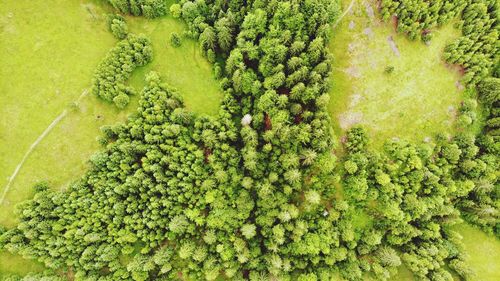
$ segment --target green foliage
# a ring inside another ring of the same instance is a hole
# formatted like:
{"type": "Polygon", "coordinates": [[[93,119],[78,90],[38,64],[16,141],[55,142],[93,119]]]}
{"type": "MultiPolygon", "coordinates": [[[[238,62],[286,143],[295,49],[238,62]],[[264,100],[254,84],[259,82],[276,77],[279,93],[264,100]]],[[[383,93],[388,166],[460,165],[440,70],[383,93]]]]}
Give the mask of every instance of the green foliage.
{"type": "Polygon", "coordinates": [[[497,44],[500,39],[500,34],[498,22],[500,21],[500,7],[497,0],[476,0],[467,5],[462,14],[462,23],[461,21],[462,36],[448,46],[446,48],[444,56],[447,62],[460,65],[464,67],[466,71],[463,81],[474,85],[491,74],[494,66],[498,63],[498,54],[500,50],[500,46],[497,44]]]}
{"type": "Polygon", "coordinates": [[[253,238],[256,234],[256,229],[255,225],[251,224],[246,224],[241,227],[241,232],[244,237],[248,239],[249,239],[253,238]]]}
{"type": "Polygon", "coordinates": [[[443,0],[435,1],[413,0],[382,0],[381,5],[381,12],[383,19],[387,21],[394,17],[397,23],[397,31],[406,33],[411,40],[420,36],[423,41],[429,41],[431,37],[431,30],[448,22],[457,16],[461,15],[461,24],[462,36],[446,47],[444,58],[448,63],[461,65],[465,70],[464,82],[474,85],[492,73],[493,69],[498,62],[498,54],[500,46],[496,43],[500,38],[500,33],[498,29],[498,24],[500,17],[498,1],[494,0],[443,0]]]}
{"type": "Polygon", "coordinates": [[[181,15],[181,6],[177,3],[173,4],[172,4],[169,9],[170,12],[174,18],[179,18],[181,15]]]}
{"type": "Polygon", "coordinates": [[[181,39],[179,35],[175,32],[172,32],[170,35],[170,44],[174,47],[180,47],[181,45],[181,39]]]}
{"type": "Polygon", "coordinates": [[[113,101],[116,106],[120,109],[121,109],[125,108],[128,103],[129,103],[130,99],[128,95],[124,93],[121,93],[119,94],[113,98],[113,101]]]}
{"type": "Polygon", "coordinates": [[[500,78],[489,77],[481,81],[478,86],[479,96],[480,94],[480,100],[484,102],[487,107],[489,108],[495,105],[500,99],[500,78]]]}
{"type": "Polygon", "coordinates": [[[162,0],[107,0],[114,8],[118,10],[122,13],[131,14],[135,16],[144,16],[148,18],[153,18],[162,16],[167,13],[167,8],[166,1],[162,0]]]}
{"type": "Polygon", "coordinates": [[[122,16],[118,15],[108,15],[108,24],[109,28],[112,33],[116,38],[121,40],[126,38],[128,34],[128,27],[125,20],[122,16]]]}
{"type": "Polygon", "coordinates": [[[134,94],[134,89],[125,85],[135,68],[145,65],[152,60],[152,48],[149,39],[142,35],[137,36],[132,34],[125,39],[121,41],[107,54],[105,59],[100,63],[95,73],[91,91],[92,93],[109,102],[114,102],[119,108],[123,108],[128,104],[129,100],[128,96],[134,94]]]}
{"type": "MultiPolygon", "coordinates": [[[[500,213],[498,209],[498,202],[499,198],[498,187],[498,181],[494,171],[499,169],[500,162],[498,156],[500,153],[500,134],[499,130],[500,126],[500,78],[489,77],[481,81],[477,86],[479,98],[486,112],[486,120],[483,133],[476,146],[469,137],[463,136],[459,139],[461,147],[467,148],[469,157],[476,156],[461,163],[462,170],[465,175],[472,180],[468,182],[471,187],[464,187],[469,191],[467,197],[460,201],[458,205],[461,209],[463,215],[466,220],[480,227],[485,231],[500,237],[500,213]]],[[[463,113],[463,116],[473,110],[477,107],[477,103],[469,101],[465,101],[462,107],[468,109],[463,113]]],[[[462,269],[462,262],[458,265],[462,269]]]]}
{"type": "Polygon", "coordinates": [[[349,152],[354,153],[359,152],[365,149],[365,148],[368,143],[368,138],[366,130],[363,127],[357,126],[348,131],[347,136],[347,140],[345,144],[346,147],[349,152]]]}
{"type": "Polygon", "coordinates": [[[394,16],[397,22],[397,31],[406,33],[410,39],[415,39],[420,36],[423,41],[428,41],[430,36],[431,29],[444,24],[448,22],[460,14],[462,10],[466,7],[468,0],[439,0],[435,1],[413,0],[383,0],[380,2],[381,8],[381,16],[386,22],[394,16]]]}
{"type": "MultiPolygon", "coordinates": [[[[54,270],[72,269],[76,280],[215,280],[220,277],[235,280],[333,280],[339,274],[347,280],[359,280],[369,271],[379,280],[388,280],[402,262],[422,280],[452,280],[446,264],[464,279],[472,276],[464,258],[460,239],[448,227],[459,220],[460,210],[468,210],[469,220],[491,230],[498,224],[495,191],[498,156],[483,144],[489,140],[495,145],[496,115],[488,121],[490,139],[478,140],[472,135],[460,134],[454,137],[439,136],[435,143],[417,145],[397,140],[387,142],[382,152],[370,150],[366,129],[353,127],[345,136],[344,174],[335,169],[336,158],[332,153],[336,147],[327,110],[330,62],[326,47],[330,25],[339,11],[338,2],[320,0],[309,2],[257,2],[250,4],[195,1],[184,1],[171,8],[173,14],[182,15],[209,60],[223,59],[225,69],[216,71],[221,75],[224,98],[218,117],[195,116],[185,108],[179,94],[154,72],[147,75],[146,86],[141,92],[138,109],[125,123],[103,128],[102,150],[91,157],[89,171],[62,192],[51,191],[46,184],[36,185],[34,198],[18,206],[20,222],[16,228],[0,232],[0,244],[10,251],[35,258],[54,270]],[[359,210],[365,215],[365,222],[355,219],[359,210]],[[340,183],[342,192],[335,190],[340,183]]],[[[91,91],[121,108],[127,105],[133,90],[125,85],[133,70],[151,60],[151,45],[145,36],[129,35],[112,50],[98,68],[91,91]]],[[[428,14],[406,18],[424,22],[422,26],[410,28],[430,28],[462,9],[446,1],[437,1],[436,9],[427,2],[416,9],[429,8],[428,14]]],[[[123,12],[153,17],[166,5],[164,1],[123,1],[109,1],[123,12]]],[[[491,80],[480,87],[479,92],[490,100],[497,88],[491,80]]],[[[477,110],[477,103],[469,99],[462,104],[463,116],[477,110]]],[[[490,107],[493,115],[496,107],[495,100],[490,107]]],[[[389,1],[382,1],[385,10],[389,1]]]]}

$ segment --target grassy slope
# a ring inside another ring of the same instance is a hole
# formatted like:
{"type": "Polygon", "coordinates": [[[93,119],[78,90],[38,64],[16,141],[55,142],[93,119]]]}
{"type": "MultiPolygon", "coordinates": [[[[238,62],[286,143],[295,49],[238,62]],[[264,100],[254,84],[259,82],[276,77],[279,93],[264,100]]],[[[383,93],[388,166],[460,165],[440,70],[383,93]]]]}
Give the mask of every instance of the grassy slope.
{"type": "Polygon", "coordinates": [[[461,224],[454,227],[464,238],[463,241],[466,252],[470,255],[467,261],[477,274],[477,280],[488,281],[493,281],[500,280],[500,241],[495,237],[487,234],[476,228],[474,228],[466,224],[461,224]]]}
{"type": "MultiPolygon", "coordinates": [[[[351,12],[346,15],[335,29],[330,45],[330,51],[334,56],[330,110],[334,118],[334,128],[340,136],[343,130],[357,123],[365,124],[370,131],[375,145],[379,145],[388,138],[397,137],[413,139],[419,141],[438,132],[451,132],[455,111],[461,98],[461,94],[455,84],[459,77],[458,72],[447,69],[440,56],[445,45],[460,34],[450,24],[434,33],[435,37],[429,47],[420,42],[409,41],[402,35],[396,34],[390,24],[380,22],[376,15],[371,19],[364,2],[356,0],[351,12]],[[390,35],[394,40],[400,53],[399,58],[390,46],[389,39],[390,35]],[[394,73],[384,74],[386,66],[394,66],[394,73]]],[[[372,9],[376,10],[376,5],[370,0],[372,9]]],[[[345,7],[352,1],[345,0],[345,7]]]]}
{"type": "MultiPolygon", "coordinates": [[[[0,113],[2,117],[0,121],[0,192],[28,148],[53,120],[88,88],[96,66],[109,50],[117,42],[106,29],[104,13],[111,10],[99,0],[65,1],[61,0],[39,1],[22,0],[0,3],[0,60],[4,66],[0,70],[0,113]]],[[[95,140],[102,125],[123,121],[128,113],[136,109],[137,97],[125,111],[119,111],[113,106],[102,102],[92,95],[88,95],[82,101],[78,109],[72,110],[35,149],[23,166],[12,185],[4,203],[0,207],[0,225],[12,227],[15,223],[14,206],[32,195],[31,186],[41,180],[48,180],[54,188],[61,189],[81,175],[86,168],[86,159],[100,147],[95,140]]],[[[141,19],[129,18],[131,31],[147,33],[153,41],[155,58],[151,64],[138,70],[134,75],[131,83],[138,87],[142,85],[144,72],[155,69],[172,85],[181,90],[188,108],[196,112],[212,114],[216,113],[220,96],[218,84],[213,78],[208,62],[201,58],[193,40],[184,40],[181,48],[173,49],[167,44],[171,31],[182,33],[185,25],[168,17],[150,22],[141,19]]],[[[0,275],[10,273],[24,273],[41,267],[22,258],[0,251],[0,275]]]]}
{"type": "Polygon", "coordinates": [[[150,71],[154,70],[160,73],[164,81],[177,88],[184,97],[184,101],[187,108],[198,113],[215,115],[218,110],[220,100],[222,96],[218,83],[214,81],[211,64],[206,59],[202,57],[199,46],[195,40],[182,37],[182,45],[176,49],[170,45],[170,33],[175,32],[182,36],[183,31],[187,29],[182,22],[171,17],[156,19],[134,18],[128,17],[129,28],[135,33],[146,33],[152,41],[155,58],[153,62],[135,72],[132,78],[132,84],[138,88],[144,86],[143,79],[144,75],[150,71]]]}
{"type": "MultiPolygon", "coordinates": [[[[106,30],[102,21],[94,20],[93,15],[90,11],[96,11],[92,5],[87,6],[77,1],[13,1],[3,2],[0,6],[0,56],[3,66],[0,70],[0,105],[0,116],[0,154],[3,158],[0,162],[0,191],[5,187],[8,178],[31,144],[70,102],[76,100],[83,90],[89,86],[89,81],[96,65],[115,41],[106,30]]],[[[94,135],[92,138],[77,142],[54,130],[25,163],[0,209],[0,224],[10,226],[14,223],[13,209],[15,204],[31,195],[30,187],[35,182],[42,179],[50,179],[54,184],[59,184],[81,173],[83,157],[87,156],[89,146],[95,148],[94,137],[97,132],[96,127],[82,127],[72,130],[72,136],[94,135]],[[55,138],[59,142],[51,144],[47,142],[55,138]]],[[[3,252],[0,256],[0,273],[15,272],[20,273],[32,270],[39,267],[20,258],[3,252]]],[[[92,96],[86,100],[95,100],[92,96]]]]}

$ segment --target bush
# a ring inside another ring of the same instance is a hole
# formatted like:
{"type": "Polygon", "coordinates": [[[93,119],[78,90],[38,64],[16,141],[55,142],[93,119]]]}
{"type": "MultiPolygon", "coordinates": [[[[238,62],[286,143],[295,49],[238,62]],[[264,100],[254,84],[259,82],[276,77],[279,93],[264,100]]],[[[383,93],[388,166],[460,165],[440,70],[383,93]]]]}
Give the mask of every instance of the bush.
{"type": "Polygon", "coordinates": [[[115,98],[114,96],[113,101],[118,108],[121,109],[125,108],[128,104],[130,100],[129,96],[123,93],[119,93],[115,98]]]}
{"type": "Polygon", "coordinates": [[[385,73],[389,74],[393,73],[395,69],[394,66],[387,66],[384,71],[385,73]]]}
{"type": "Polygon", "coordinates": [[[128,27],[123,17],[119,15],[112,15],[108,16],[108,22],[109,28],[112,33],[116,38],[121,40],[126,38],[128,34],[128,27]]]}
{"type": "Polygon", "coordinates": [[[172,32],[170,35],[170,40],[171,46],[176,47],[182,46],[181,45],[181,39],[179,35],[175,32],[172,32]]]}

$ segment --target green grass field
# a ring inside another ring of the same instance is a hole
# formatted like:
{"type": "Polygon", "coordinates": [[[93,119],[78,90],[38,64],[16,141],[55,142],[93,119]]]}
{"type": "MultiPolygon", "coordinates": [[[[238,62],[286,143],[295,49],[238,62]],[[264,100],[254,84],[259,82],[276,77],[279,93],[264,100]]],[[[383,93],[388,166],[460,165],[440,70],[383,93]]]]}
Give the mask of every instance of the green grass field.
{"type": "MultiPolygon", "coordinates": [[[[459,31],[448,25],[435,32],[435,37],[428,46],[419,41],[410,41],[404,36],[395,32],[392,24],[380,22],[376,14],[376,4],[372,1],[360,1],[356,0],[352,8],[335,28],[329,47],[334,59],[333,63],[331,99],[330,110],[334,120],[334,127],[338,135],[355,124],[362,124],[369,128],[374,144],[379,145],[389,138],[396,137],[420,141],[427,137],[432,137],[438,132],[451,132],[456,110],[461,99],[461,94],[456,84],[460,77],[458,72],[448,68],[440,57],[446,44],[459,35],[459,31]],[[385,73],[386,67],[394,67],[392,74],[385,73]],[[392,47],[393,41],[397,49],[392,47]]],[[[351,1],[345,0],[344,7],[348,6],[351,1]]]]}
{"type": "Polygon", "coordinates": [[[456,230],[461,233],[466,252],[470,255],[467,261],[477,274],[477,280],[490,281],[500,280],[500,242],[496,237],[488,235],[476,228],[474,228],[466,224],[462,224],[455,226],[456,230]]]}
{"type": "MultiPolygon", "coordinates": [[[[16,223],[15,204],[32,197],[31,187],[38,181],[46,180],[56,189],[63,189],[82,174],[87,166],[87,159],[100,148],[96,140],[101,126],[123,121],[136,107],[137,96],[125,110],[119,111],[114,105],[105,103],[90,94],[83,98],[78,108],[74,108],[69,105],[78,98],[84,90],[89,89],[95,67],[117,41],[107,29],[105,15],[112,9],[101,1],[92,0],[72,1],[53,0],[47,1],[23,1],[9,1],[0,5],[0,60],[3,64],[0,75],[5,78],[0,79],[0,113],[2,117],[0,121],[0,193],[4,189],[10,176],[30,146],[47,127],[63,110],[68,109],[69,113],[35,148],[13,182],[0,209],[0,224],[11,228],[16,223]]],[[[138,89],[142,88],[145,73],[151,70],[157,70],[167,82],[179,89],[188,108],[200,114],[216,114],[221,95],[217,82],[213,78],[210,64],[202,57],[194,40],[184,39],[181,48],[174,49],[168,44],[170,33],[174,31],[181,34],[185,27],[180,21],[167,17],[153,21],[127,17],[129,28],[134,32],[147,34],[153,42],[155,60],[150,64],[135,72],[130,82],[138,89]]],[[[0,274],[29,272],[42,267],[5,252],[0,252],[0,274]]]]}
{"type": "Polygon", "coordinates": [[[126,17],[131,32],[147,34],[152,41],[155,59],[149,64],[134,73],[131,83],[139,89],[144,85],[144,75],[152,70],[157,71],[161,76],[163,81],[177,88],[184,97],[184,101],[187,108],[197,113],[215,115],[218,110],[219,104],[222,94],[218,85],[218,82],[214,80],[211,65],[201,54],[199,46],[195,40],[183,37],[181,46],[177,48],[170,46],[170,33],[177,32],[180,36],[186,28],[182,22],[170,17],[151,20],[152,19],[126,17]]]}

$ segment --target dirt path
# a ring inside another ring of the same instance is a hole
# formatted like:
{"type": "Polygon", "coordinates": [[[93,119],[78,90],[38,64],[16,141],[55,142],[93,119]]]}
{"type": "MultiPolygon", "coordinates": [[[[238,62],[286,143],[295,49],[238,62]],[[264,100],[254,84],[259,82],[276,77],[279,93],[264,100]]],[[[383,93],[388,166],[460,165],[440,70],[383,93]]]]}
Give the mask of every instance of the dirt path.
{"type": "Polygon", "coordinates": [[[387,40],[395,56],[396,55],[398,57],[400,56],[400,52],[392,36],[388,36],[387,40]]]}
{"type": "Polygon", "coordinates": [[[343,18],[344,17],[349,13],[352,8],[354,4],[355,0],[352,0],[348,7],[337,20],[333,25],[332,28],[335,28],[340,22],[343,18]]]}
{"type": "MultiPolygon", "coordinates": [[[[32,152],[36,147],[50,132],[68,113],[68,109],[64,109],[50,124],[28,149],[19,163],[13,173],[9,178],[7,184],[4,189],[1,197],[0,198],[0,205],[2,205],[7,194],[10,188],[12,183],[16,177],[22,167],[32,152]]],[[[78,105],[83,98],[87,95],[88,91],[84,90],[75,103],[78,105]]]]}

